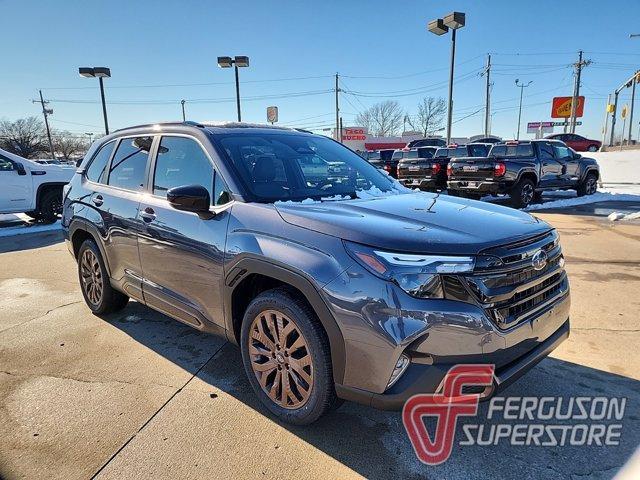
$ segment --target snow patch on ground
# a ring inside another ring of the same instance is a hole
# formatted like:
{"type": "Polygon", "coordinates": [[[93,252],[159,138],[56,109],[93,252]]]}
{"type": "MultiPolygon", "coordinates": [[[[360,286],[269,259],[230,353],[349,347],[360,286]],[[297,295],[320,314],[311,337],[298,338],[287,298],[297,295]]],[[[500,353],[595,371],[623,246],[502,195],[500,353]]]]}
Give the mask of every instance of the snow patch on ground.
{"type": "Polygon", "coordinates": [[[574,191],[564,191],[554,192],[551,200],[545,195],[544,203],[540,204],[534,204],[524,209],[525,211],[553,209],[570,207],[600,202],[613,201],[619,201],[640,202],[640,193],[618,193],[607,188],[600,189],[594,194],[581,197],[577,197],[574,191]]]}
{"type": "Polygon", "coordinates": [[[2,222],[13,222],[23,220],[16,215],[12,215],[14,219],[7,219],[8,215],[2,215],[0,218],[0,237],[7,237],[26,234],[37,233],[60,230],[61,228],[61,223],[60,221],[50,224],[26,223],[14,226],[2,227],[2,222]]]}
{"type": "Polygon", "coordinates": [[[612,212],[608,217],[609,220],[613,222],[613,221],[617,221],[624,220],[624,221],[635,220],[640,219],[640,212],[637,212],[626,214],[619,212],[612,212]]]}

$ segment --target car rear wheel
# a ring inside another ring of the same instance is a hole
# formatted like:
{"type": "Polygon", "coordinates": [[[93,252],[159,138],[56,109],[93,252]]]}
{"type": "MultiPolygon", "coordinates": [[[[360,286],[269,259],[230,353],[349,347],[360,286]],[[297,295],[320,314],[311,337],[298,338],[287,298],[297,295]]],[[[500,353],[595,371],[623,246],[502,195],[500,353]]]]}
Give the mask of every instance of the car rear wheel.
{"type": "Polygon", "coordinates": [[[101,255],[96,243],[92,240],[85,240],[81,246],[78,255],[78,272],[82,293],[86,303],[93,313],[98,315],[116,312],[125,307],[129,299],[129,297],[114,289],[110,284],[108,275],[101,255]]]}
{"type": "Polygon", "coordinates": [[[597,176],[593,173],[589,173],[581,184],[578,185],[577,189],[577,195],[580,196],[590,195],[594,194],[597,190],[597,176]]]}
{"type": "Polygon", "coordinates": [[[288,423],[303,425],[312,423],[338,404],[333,381],[331,360],[328,339],[315,315],[306,304],[286,289],[278,288],[262,293],[251,302],[244,315],[241,334],[241,347],[244,367],[252,388],[264,406],[279,419],[288,423]]]}
{"type": "Polygon", "coordinates": [[[524,208],[528,206],[532,201],[535,195],[535,187],[534,182],[530,179],[524,178],[514,187],[511,193],[511,199],[512,203],[515,208],[524,208]]]}

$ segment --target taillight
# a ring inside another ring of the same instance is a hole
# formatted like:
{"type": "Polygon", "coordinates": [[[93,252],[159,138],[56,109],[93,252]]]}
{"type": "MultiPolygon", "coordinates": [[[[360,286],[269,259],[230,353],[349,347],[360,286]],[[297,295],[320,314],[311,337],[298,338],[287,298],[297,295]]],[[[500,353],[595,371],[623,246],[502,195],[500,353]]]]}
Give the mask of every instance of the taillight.
{"type": "Polygon", "coordinates": [[[447,176],[450,177],[452,175],[453,171],[452,165],[450,164],[448,164],[447,167],[447,176]]]}
{"type": "Polygon", "coordinates": [[[439,173],[441,169],[441,165],[437,163],[433,163],[431,167],[432,171],[432,175],[433,173],[434,175],[439,173]]]}
{"type": "Polygon", "coordinates": [[[494,176],[498,177],[503,176],[506,172],[506,167],[504,163],[496,163],[494,166],[494,176]]]}

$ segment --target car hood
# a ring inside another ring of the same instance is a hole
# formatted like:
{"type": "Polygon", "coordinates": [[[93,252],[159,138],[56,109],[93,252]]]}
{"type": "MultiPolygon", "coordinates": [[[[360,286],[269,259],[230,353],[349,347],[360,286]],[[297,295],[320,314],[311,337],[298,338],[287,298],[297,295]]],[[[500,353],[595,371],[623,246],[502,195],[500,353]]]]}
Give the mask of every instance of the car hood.
{"type": "Polygon", "coordinates": [[[306,204],[290,202],[276,204],[276,208],[285,222],[315,231],[355,242],[393,251],[447,254],[475,254],[487,248],[512,242],[552,230],[549,225],[525,212],[489,203],[429,193],[408,193],[364,200],[330,201],[306,204]]]}

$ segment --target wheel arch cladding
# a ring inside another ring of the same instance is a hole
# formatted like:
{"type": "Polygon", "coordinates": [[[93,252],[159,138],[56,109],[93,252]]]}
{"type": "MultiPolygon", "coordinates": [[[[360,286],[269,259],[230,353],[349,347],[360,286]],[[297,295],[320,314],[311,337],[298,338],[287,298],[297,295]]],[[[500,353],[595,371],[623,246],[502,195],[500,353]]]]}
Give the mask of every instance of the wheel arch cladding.
{"type": "Polygon", "coordinates": [[[232,342],[239,343],[242,322],[245,311],[251,301],[259,294],[264,291],[279,287],[285,287],[305,301],[316,316],[327,335],[329,342],[334,381],[338,384],[342,382],[344,376],[345,358],[345,350],[344,339],[336,322],[318,291],[306,277],[283,266],[273,264],[263,260],[246,258],[235,265],[226,277],[225,284],[225,317],[228,339],[232,342]]]}
{"type": "Polygon", "coordinates": [[[105,252],[97,230],[93,225],[82,220],[73,220],[70,225],[69,230],[69,238],[73,248],[74,256],[77,261],[79,250],[83,242],[87,240],[93,240],[96,244],[99,250],[107,272],[110,276],[111,272],[109,262],[105,252]]]}
{"type": "Polygon", "coordinates": [[[536,173],[530,170],[526,170],[521,173],[519,178],[518,181],[521,181],[525,179],[529,179],[535,184],[533,185],[537,185],[538,181],[538,177],[537,177],[536,173]]]}
{"type": "Polygon", "coordinates": [[[59,190],[62,196],[63,187],[67,184],[60,182],[54,183],[47,183],[39,185],[36,194],[36,209],[40,209],[40,203],[44,194],[50,191],[55,191],[59,190]]]}

